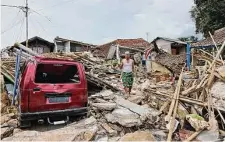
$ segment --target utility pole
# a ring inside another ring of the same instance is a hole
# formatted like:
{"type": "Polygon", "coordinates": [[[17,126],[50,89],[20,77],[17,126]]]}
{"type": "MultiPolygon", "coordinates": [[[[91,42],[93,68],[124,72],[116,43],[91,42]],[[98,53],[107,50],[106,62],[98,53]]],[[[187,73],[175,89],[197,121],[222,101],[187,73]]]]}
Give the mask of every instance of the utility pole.
{"type": "Polygon", "coordinates": [[[149,32],[146,32],[146,37],[148,42],[148,38],[149,32]]]}
{"type": "Polygon", "coordinates": [[[30,9],[28,6],[28,0],[26,0],[26,5],[25,6],[21,6],[9,5],[0,5],[4,7],[16,8],[20,9],[25,13],[26,23],[26,47],[28,47],[28,13],[30,9]]]}
{"type": "Polygon", "coordinates": [[[26,12],[25,10],[26,22],[26,47],[28,47],[28,9],[29,11],[28,4],[28,0],[26,0],[26,4],[25,8],[26,12]]]}

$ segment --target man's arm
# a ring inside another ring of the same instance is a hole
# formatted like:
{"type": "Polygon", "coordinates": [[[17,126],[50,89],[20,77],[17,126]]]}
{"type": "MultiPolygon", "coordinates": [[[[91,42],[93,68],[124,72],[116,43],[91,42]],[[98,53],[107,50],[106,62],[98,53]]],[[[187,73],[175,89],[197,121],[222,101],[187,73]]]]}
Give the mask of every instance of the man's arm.
{"type": "Polygon", "coordinates": [[[121,70],[123,66],[123,59],[122,61],[119,67],[120,67],[121,70]]]}

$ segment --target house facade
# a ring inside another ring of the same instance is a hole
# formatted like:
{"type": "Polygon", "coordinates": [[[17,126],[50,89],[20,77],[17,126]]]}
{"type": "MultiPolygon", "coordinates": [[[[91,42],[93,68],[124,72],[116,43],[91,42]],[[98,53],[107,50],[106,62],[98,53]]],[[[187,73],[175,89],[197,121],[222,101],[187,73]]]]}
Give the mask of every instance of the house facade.
{"type": "MultiPolygon", "coordinates": [[[[48,41],[40,37],[36,36],[35,37],[28,39],[28,48],[29,48],[33,51],[39,54],[47,53],[52,52],[53,52],[54,48],[54,43],[48,41]]],[[[23,45],[26,46],[26,41],[24,41],[20,43],[23,45]]]]}
{"type": "Polygon", "coordinates": [[[54,47],[54,52],[75,52],[90,51],[91,49],[92,48],[96,46],[92,44],[85,43],[78,41],[71,40],[58,37],[57,36],[54,40],[55,48],[54,47]]]}
{"type": "Polygon", "coordinates": [[[159,49],[161,49],[168,53],[173,55],[177,55],[182,54],[186,52],[186,47],[187,43],[185,42],[183,42],[179,40],[167,38],[162,37],[158,37],[151,42],[155,42],[155,43],[159,49]]]}

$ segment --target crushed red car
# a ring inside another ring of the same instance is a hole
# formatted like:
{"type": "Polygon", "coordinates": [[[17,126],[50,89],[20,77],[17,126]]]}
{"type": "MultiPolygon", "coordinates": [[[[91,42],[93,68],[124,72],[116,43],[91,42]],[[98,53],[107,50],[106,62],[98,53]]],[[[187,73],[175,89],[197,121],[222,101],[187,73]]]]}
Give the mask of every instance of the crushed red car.
{"type": "Polygon", "coordinates": [[[87,83],[85,75],[85,71],[84,66],[80,63],[72,61],[55,59],[40,57],[35,57],[28,60],[24,65],[22,69],[22,73],[20,78],[19,99],[19,109],[20,127],[26,127],[30,126],[32,120],[42,121],[46,120],[50,123],[55,124],[60,123],[52,120],[52,118],[59,118],[63,117],[65,118],[64,122],[67,122],[70,116],[82,115],[87,113],[87,83]]]}

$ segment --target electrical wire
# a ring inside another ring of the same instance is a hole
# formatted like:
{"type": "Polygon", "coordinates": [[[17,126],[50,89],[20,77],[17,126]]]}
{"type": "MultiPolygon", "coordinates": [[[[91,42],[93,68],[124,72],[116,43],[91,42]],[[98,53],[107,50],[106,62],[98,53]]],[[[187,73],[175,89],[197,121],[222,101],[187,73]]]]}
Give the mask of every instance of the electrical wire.
{"type": "Polygon", "coordinates": [[[25,21],[23,17],[23,22],[22,20],[21,24],[18,36],[17,35],[16,41],[18,41],[21,37],[23,32],[22,31],[22,27],[24,23],[24,22],[25,21]]]}
{"type": "Polygon", "coordinates": [[[40,32],[37,27],[34,23],[32,19],[30,17],[30,21],[31,25],[35,28],[31,28],[33,31],[34,29],[35,35],[39,35],[40,33],[40,32]]]}
{"type": "Polygon", "coordinates": [[[17,22],[6,30],[2,31],[1,34],[3,34],[11,30],[18,25],[23,21],[23,18],[17,22]]]}
{"type": "Polygon", "coordinates": [[[48,21],[52,23],[51,19],[49,17],[45,16],[42,14],[32,9],[30,9],[31,11],[43,17],[48,20],[48,21]]]}
{"type": "Polygon", "coordinates": [[[13,19],[11,23],[13,24],[10,24],[11,26],[7,28],[5,29],[7,30],[2,30],[1,34],[2,34],[6,32],[12,28],[15,27],[16,22],[16,18],[17,18],[21,10],[19,9],[16,15],[13,19]]]}
{"type": "Polygon", "coordinates": [[[48,34],[47,30],[46,30],[42,24],[37,20],[35,18],[35,20],[39,25],[46,34],[48,34]]]}
{"type": "Polygon", "coordinates": [[[10,5],[0,5],[3,7],[9,7],[16,8],[20,8],[21,10],[22,6],[18,6],[10,5]]]}

